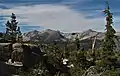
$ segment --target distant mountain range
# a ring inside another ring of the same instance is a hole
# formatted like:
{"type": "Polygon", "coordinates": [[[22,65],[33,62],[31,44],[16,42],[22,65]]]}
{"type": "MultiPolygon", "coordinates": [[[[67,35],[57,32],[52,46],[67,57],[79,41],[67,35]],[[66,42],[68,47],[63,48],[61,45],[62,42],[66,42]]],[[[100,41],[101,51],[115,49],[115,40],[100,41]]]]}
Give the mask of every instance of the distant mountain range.
{"type": "Polygon", "coordinates": [[[63,35],[67,38],[72,39],[73,37],[73,41],[78,33],[78,36],[80,39],[81,40],[87,39],[92,37],[97,36],[97,39],[103,39],[104,35],[104,33],[95,31],[91,29],[89,29],[87,30],[82,32],[76,33],[63,33],[63,35]]]}
{"type": "Polygon", "coordinates": [[[49,29],[46,29],[48,30],[38,31],[36,30],[24,33],[23,36],[23,40],[26,41],[39,41],[39,40],[47,42],[56,41],[54,40],[63,41],[69,39],[74,40],[77,34],[80,39],[81,40],[87,39],[92,37],[97,36],[97,39],[102,39],[104,37],[104,33],[100,32],[94,31],[91,29],[89,29],[85,31],[77,33],[64,33],[62,32],[49,29]]]}

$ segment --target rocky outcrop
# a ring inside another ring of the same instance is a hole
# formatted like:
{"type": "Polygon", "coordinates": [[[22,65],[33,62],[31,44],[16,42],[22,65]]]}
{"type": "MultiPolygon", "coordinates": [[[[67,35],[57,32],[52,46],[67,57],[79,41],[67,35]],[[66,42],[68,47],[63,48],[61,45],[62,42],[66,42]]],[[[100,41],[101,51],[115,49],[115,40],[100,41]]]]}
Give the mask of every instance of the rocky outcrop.
{"type": "Polygon", "coordinates": [[[11,45],[10,43],[0,43],[0,60],[3,61],[7,61],[10,57],[10,53],[12,52],[12,48],[11,47],[10,49],[11,45]]]}

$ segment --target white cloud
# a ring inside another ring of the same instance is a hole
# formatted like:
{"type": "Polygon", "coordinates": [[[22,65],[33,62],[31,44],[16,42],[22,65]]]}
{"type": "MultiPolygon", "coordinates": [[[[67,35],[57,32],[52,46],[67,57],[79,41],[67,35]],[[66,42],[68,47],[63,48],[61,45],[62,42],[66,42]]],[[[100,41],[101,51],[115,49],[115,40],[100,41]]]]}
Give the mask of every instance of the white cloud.
{"type": "Polygon", "coordinates": [[[81,2],[81,3],[85,1],[86,0],[64,0],[60,3],[63,4],[74,4],[80,2],[81,2]]]}
{"type": "MultiPolygon", "coordinates": [[[[55,5],[49,4],[41,4],[39,5],[24,6],[20,6],[9,9],[0,9],[0,13],[2,13],[2,15],[11,15],[12,12],[14,12],[18,17],[19,22],[22,24],[24,23],[30,25],[38,25],[44,27],[45,29],[50,28],[50,29],[54,29],[67,32],[80,31],[86,30],[90,28],[96,29],[102,31],[100,30],[104,30],[104,19],[102,18],[88,19],[84,17],[88,15],[87,14],[82,12],[78,12],[69,8],[68,6],[63,5],[59,5],[53,4],[55,5]]],[[[7,16],[6,19],[8,19],[7,16]]]]}
{"type": "Polygon", "coordinates": [[[64,0],[59,4],[74,4],[78,3],[80,4],[91,1],[93,0],[64,0]]]}

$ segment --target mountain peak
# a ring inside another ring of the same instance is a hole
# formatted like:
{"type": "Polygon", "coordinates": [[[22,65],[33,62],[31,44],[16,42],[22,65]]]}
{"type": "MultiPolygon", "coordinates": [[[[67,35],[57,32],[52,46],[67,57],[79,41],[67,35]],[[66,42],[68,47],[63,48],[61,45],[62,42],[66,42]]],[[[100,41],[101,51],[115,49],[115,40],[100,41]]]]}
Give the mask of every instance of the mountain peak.
{"type": "Polygon", "coordinates": [[[91,29],[89,29],[85,32],[97,32],[91,29]]]}
{"type": "Polygon", "coordinates": [[[94,31],[92,29],[88,29],[88,31],[94,31]]]}
{"type": "Polygon", "coordinates": [[[48,29],[44,30],[47,31],[52,31],[54,30],[48,29]]]}

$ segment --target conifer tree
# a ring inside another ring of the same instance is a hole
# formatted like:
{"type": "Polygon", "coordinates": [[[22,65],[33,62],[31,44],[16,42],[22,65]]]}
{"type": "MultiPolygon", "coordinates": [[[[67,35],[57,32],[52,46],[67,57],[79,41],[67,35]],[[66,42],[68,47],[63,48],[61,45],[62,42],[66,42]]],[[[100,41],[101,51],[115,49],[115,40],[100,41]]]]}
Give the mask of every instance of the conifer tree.
{"type": "Polygon", "coordinates": [[[12,13],[11,20],[12,21],[7,21],[6,26],[6,33],[7,37],[12,43],[16,42],[17,32],[18,34],[17,30],[17,26],[18,22],[16,21],[16,17],[14,13],[12,13]]]}
{"type": "Polygon", "coordinates": [[[105,3],[107,3],[107,7],[103,12],[105,13],[106,17],[106,26],[105,24],[106,29],[105,38],[104,38],[102,46],[103,46],[103,50],[108,51],[113,51],[114,50],[116,46],[114,41],[115,35],[116,32],[112,26],[113,24],[113,16],[111,15],[114,15],[110,12],[110,8],[108,2],[105,3]]]}

